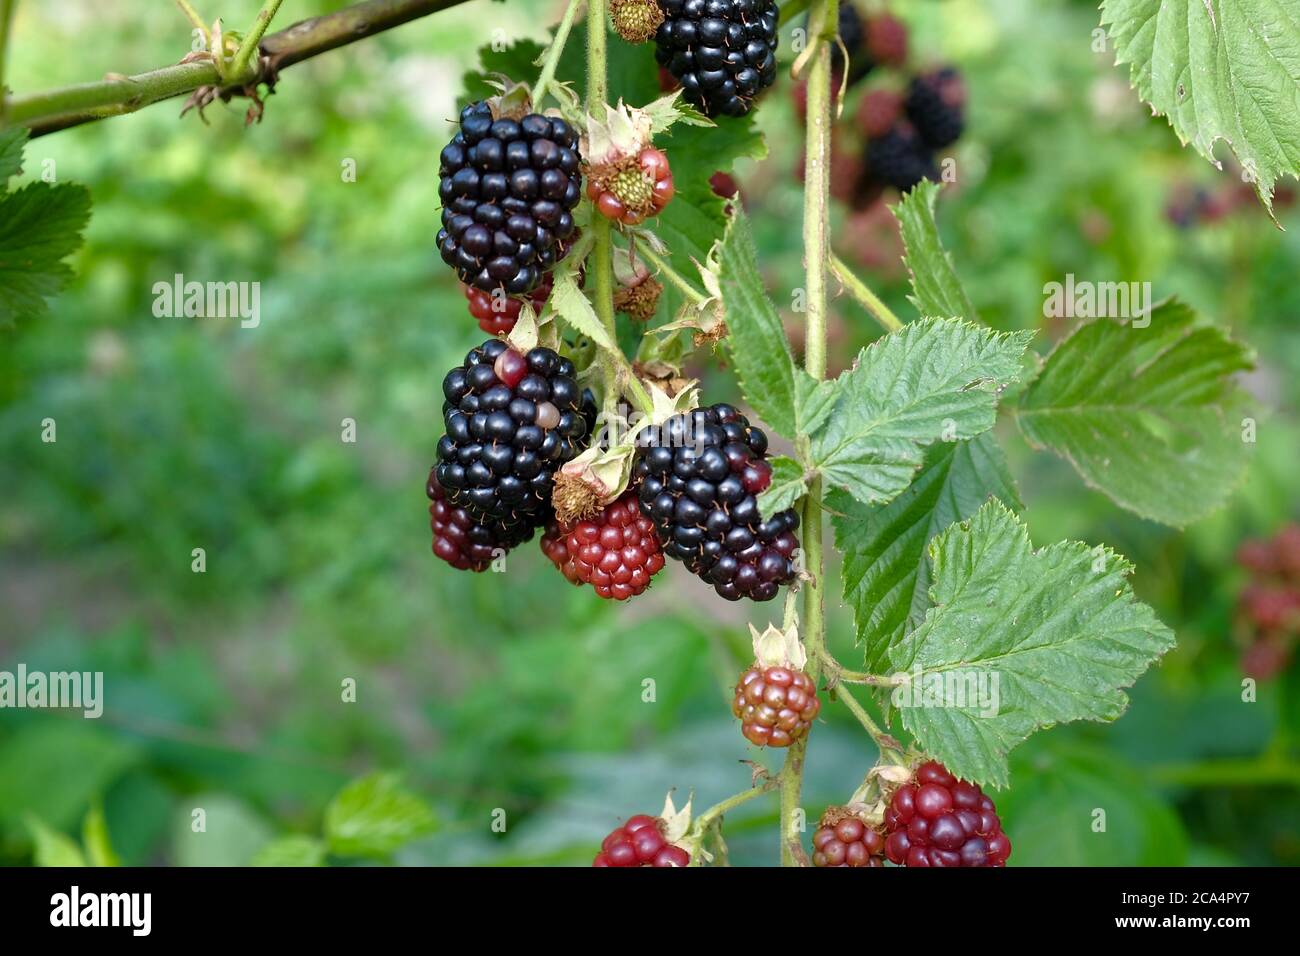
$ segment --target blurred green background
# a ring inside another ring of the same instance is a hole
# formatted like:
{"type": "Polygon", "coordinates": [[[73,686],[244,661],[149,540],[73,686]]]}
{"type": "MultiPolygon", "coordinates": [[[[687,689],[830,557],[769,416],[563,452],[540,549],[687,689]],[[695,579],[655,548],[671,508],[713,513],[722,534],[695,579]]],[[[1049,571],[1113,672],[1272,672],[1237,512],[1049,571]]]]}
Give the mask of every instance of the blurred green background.
{"type": "MultiPolygon", "coordinates": [[[[98,721],[52,712],[0,710],[0,863],[31,863],[37,834],[79,837],[87,814],[98,807],[122,863],[242,863],[330,831],[326,808],[349,780],[390,769],[433,814],[392,846],[331,856],[419,864],[588,863],[602,835],[631,813],[657,811],[670,787],[706,805],[748,785],[746,759],[775,760],[746,746],[729,714],[730,686],[748,656],[746,620],[763,623],[770,608],[728,605],[674,565],[639,601],[615,607],[563,582],[531,544],[510,555],[508,574],[458,574],[432,558],[423,485],[440,430],[441,375],[482,337],[432,242],[438,227],[437,158],[475,50],[497,38],[543,38],[564,7],[558,0],[475,1],[287,70],[261,125],[245,129],[241,102],[178,119],[180,101],[33,141],[26,152],[28,178],[53,159],[58,178],[88,184],[96,204],[73,284],[44,316],[0,335],[0,669],[103,670],[106,712],[98,721]],[[179,273],[190,279],[261,282],[261,327],[242,330],[234,320],[154,318],[152,285],[179,273]],[[58,443],[40,442],[42,419],[57,420],[58,443]],[[194,547],[207,549],[207,573],[190,571],[194,547]],[[342,419],[356,419],[356,444],[340,441],[342,419]],[[193,808],[207,811],[207,833],[192,831],[193,808]],[[356,702],[340,699],[345,679],[356,680],[356,702]]],[[[1241,539],[1270,532],[1299,513],[1300,384],[1300,218],[1281,207],[1282,232],[1250,201],[1214,221],[1176,226],[1165,207],[1198,188],[1227,195],[1240,181],[1192,155],[1128,88],[1126,72],[1094,49],[1098,12],[1084,0],[918,0],[894,5],[911,26],[914,61],[958,63],[970,88],[969,128],[956,149],[958,181],[940,200],[940,226],[982,319],[1000,328],[1041,328],[1040,351],[1065,329],[1042,319],[1043,283],[1064,278],[1152,281],[1157,296],[1176,292],[1258,349],[1262,363],[1248,385],[1266,408],[1248,480],[1226,509],[1182,533],[1141,521],[1084,487],[1064,462],[1028,450],[1010,422],[1000,426],[1037,543],[1068,537],[1111,544],[1137,563],[1136,590],[1179,635],[1179,647],[1133,688],[1130,712],[1114,725],[1065,726],[1036,736],[1014,755],[1011,790],[996,797],[1019,864],[1294,864],[1300,861],[1299,681],[1294,664],[1243,702],[1234,606],[1246,576],[1232,562],[1241,539]],[[1107,809],[1107,832],[1091,831],[1094,807],[1107,809]]],[[[174,62],[190,49],[189,26],[170,3],[20,2],[8,79],[18,93],[174,62]]],[[[797,134],[787,75],[758,112],[772,155],[737,171],[774,291],[799,284],[797,134]]],[[[805,804],[811,817],[851,793],[876,753],[842,708],[827,704],[811,748],[805,804]]],[[[903,316],[912,315],[887,216],[835,210],[836,246],[903,316]]],[[[755,800],[727,818],[733,863],[775,863],[775,801],[755,800]]],[[[879,330],[843,297],[834,303],[832,365],[841,367],[879,330]]],[[[260,5],[253,0],[199,0],[202,13],[241,29],[260,5]]],[[[855,657],[849,616],[832,599],[830,645],[850,667],[855,657]]],[[[723,369],[697,364],[712,401],[735,397],[723,369]]],[[[287,0],[277,26],[345,4],[287,0]]]]}

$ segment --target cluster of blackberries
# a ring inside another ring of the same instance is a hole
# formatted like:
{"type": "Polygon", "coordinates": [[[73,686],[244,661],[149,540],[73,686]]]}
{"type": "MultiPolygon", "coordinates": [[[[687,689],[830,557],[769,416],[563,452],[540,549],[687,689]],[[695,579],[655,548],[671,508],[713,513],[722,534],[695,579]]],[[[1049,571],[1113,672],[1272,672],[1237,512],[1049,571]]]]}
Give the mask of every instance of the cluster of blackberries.
{"type": "Polygon", "coordinates": [[[1268,679],[1282,672],[1291,662],[1300,633],[1300,525],[1288,524],[1270,538],[1245,541],[1238,549],[1237,562],[1251,574],[1251,580],[1239,595],[1235,629],[1238,642],[1244,647],[1241,660],[1243,670],[1252,677],[1268,679]]]}
{"type": "Polygon", "coordinates": [[[797,574],[793,559],[799,542],[794,533],[800,523],[796,512],[789,508],[763,521],[756,497],[771,484],[771,466],[766,462],[767,436],[730,405],[718,404],[670,417],[663,425],[641,432],[634,474],[642,513],[654,521],[665,554],[680,561],[729,601],[749,598],[760,602],[774,598],[780,585],[791,583],[797,574]]]}
{"type": "Polygon", "coordinates": [[[440,195],[442,202],[442,227],[436,240],[443,260],[455,269],[461,281],[487,293],[500,288],[512,295],[524,295],[542,283],[544,274],[557,262],[575,229],[572,211],[583,195],[577,132],[563,119],[532,113],[519,119],[495,118],[487,101],[468,105],[460,114],[460,129],[440,154],[440,195]]]}
{"type": "Polygon", "coordinates": [[[774,83],[776,76],[776,53],[779,10],[774,0],[658,0],[664,16],[655,36],[656,61],[681,84],[684,98],[710,116],[742,116],[748,113],[756,96],[774,83]]]}
{"type": "Polygon", "coordinates": [[[884,815],[885,834],[884,853],[891,862],[910,867],[1002,867],[1011,853],[1011,844],[1001,827],[994,803],[977,785],[957,779],[941,763],[930,761],[917,768],[913,780],[896,790],[884,815]]]}
{"type": "Polygon", "coordinates": [[[437,461],[427,489],[432,502],[436,553],[454,566],[482,570],[493,548],[508,549],[526,540],[552,518],[551,499],[555,470],[581,453],[596,422],[596,405],[590,392],[578,388],[573,364],[549,348],[535,348],[524,355],[495,338],[469,352],[463,365],[451,370],[443,380],[445,434],[437,446],[437,461]]]}

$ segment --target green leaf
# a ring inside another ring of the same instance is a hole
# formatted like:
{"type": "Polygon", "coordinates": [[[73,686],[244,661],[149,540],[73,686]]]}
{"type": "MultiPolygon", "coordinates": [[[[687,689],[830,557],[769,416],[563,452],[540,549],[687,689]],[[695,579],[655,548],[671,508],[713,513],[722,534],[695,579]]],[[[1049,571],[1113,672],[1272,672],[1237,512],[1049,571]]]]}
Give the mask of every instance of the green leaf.
{"type": "Polygon", "coordinates": [[[25,127],[17,127],[7,130],[0,130],[0,189],[4,188],[8,179],[18,175],[21,168],[24,148],[28,140],[29,130],[25,127]]]}
{"type": "Polygon", "coordinates": [[[580,333],[587,336],[600,347],[608,351],[617,351],[618,347],[592,306],[577,284],[574,268],[560,268],[555,270],[555,279],[549,303],[561,318],[580,333]]]}
{"type": "Polygon", "coordinates": [[[924,465],[908,489],[886,505],[862,504],[843,492],[834,492],[829,498],[838,549],[843,553],[843,592],[846,603],[854,610],[858,643],[864,647],[866,671],[876,674],[889,671],[889,648],[901,640],[905,632],[918,626],[929,606],[930,571],[926,551],[932,539],[954,522],[970,518],[992,496],[1018,512],[1022,505],[998,443],[990,431],[968,441],[935,443],[927,450],[924,465]]]}
{"type": "Polygon", "coordinates": [[[99,728],[94,721],[51,719],[22,726],[0,743],[0,779],[6,782],[0,789],[0,827],[19,823],[27,812],[37,813],[53,827],[70,829],[76,826],[92,802],[141,758],[136,748],[119,737],[99,728]]]}
{"type": "Polygon", "coordinates": [[[935,203],[939,187],[932,181],[924,180],[902,198],[892,211],[900,224],[905,248],[905,261],[910,274],[914,294],[908,297],[922,315],[977,320],[977,314],[956,274],[949,255],[942,246],[934,214],[935,203]]]}
{"type": "Polygon", "coordinates": [[[1130,64],[1130,81],[1156,114],[1166,116],[1179,138],[1217,166],[1213,151],[1217,139],[1226,141],[1245,169],[1253,169],[1255,190],[1271,212],[1274,182],[1282,175],[1300,176],[1300,20],[1288,0],[1103,0],[1101,20],[1116,48],[1116,64],[1130,64]]]}
{"type": "Polygon", "coordinates": [[[435,820],[432,812],[425,802],[400,786],[398,773],[377,773],[359,779],[346,786],[328,806],[325,816],[325,832],[330,851],[342,856],[385,857],[403,845],[434,830],[435,820]]]}
{"type": "Polygon", "coordinates": [[[295,834],[278,838],[267,844],[253,856],[250,865],[256,867],[319,867],[325,865],[326,851],[325,844],[319,839],[305,835],[295,834]]]}
{"type": "Polygon", "coordinates": [[[73,277],[72,269],[62,261],[82,244],[82,231],[89,219],[91,204],[90,192],[81,185],[38,182],[28,184],[16,192],[0,195],[0,325],[10,324],[16,317],[42,314],[46,308],[45,300],[59,293],[73,277]]]}
{"type": "Polygon", "coordinates": [[[96,867],[120,867],[121,862],[112,845],[102,805],[97,802],[92,805],[83,822],[82,829],[82,838],[90,864],[96,867]]]}
{"type": "Polygon", "coordinates": [[[174,865],[185,867],[246,867],[257,851],[273,838],[273,832],[265,820],[243,800],[225,793],[208,792],[191,795],[177,806],[172,822],[174,865]],[[203,829],[196,829],[197,820],[202,820],[203,829]],[[202,817],[195,816],[195,811],[202,809],[202,817]]]}
{"type": "Polygon", "coordinates": [[[719,281],[729,334],[727,340],[742,390],[750,404],[762,419],[779,433],[792,439],[813,429],[800,416],[810,417],[815,425],[830,412],[832,387],[817,381],[795,365],[780,316],[764,290],[753,240],[745,212],[737,203],[725,237],[720,244],[717,256],[719,281]]]}
{"type": "Polygon", "coordinates": [[[1062,542],[1034,552],[1025,526],[999,501],[989,501],[970,519],[950,527],[930,544],[932,606],[920,627],[890,649],[890,661],[896,671],[911,674],[910,686],[895,689],[891,699],[920,746],[965,780],[1002,787],[1008,783],[1007,753],[1039,728],[1081,719],[1108,721],[1118,718],[1129,702],[1121,689],[1130,686],[1154,660],[1174,645],[1174,637],[1147,606],[1136,601],[1127,579],[1133,567],[1118,553],[1077,542],[1062,542]],[[936,685],[946,688],[946,694],[933,695],[936,685]]]}
{"type": "Polygon", "coordinates": [[[34,864],[39,867],[84,867],[88,865],[81,849],[76,842],[64,834],[53,829],[34,815],[28,815],[25,820],[34,842],[34,864]]]}
{"type": "Polygon", "coordinates": [[[956,319],[922,319],[877,340],[860,353],[855,367],[836,380],[837,400],[834,411],[812,440],[812,464],[822,472],[829,484],[844,489],[866,504],[887,502],[906,489],[923,460],[923,447],[938,440],[953,441],[973,437],[994,425],[998,390],[1020,375],[1020,358],[1031,336],[1031,332],[999,333],[956,319]]]}
{"type": "Polygon", "coordinates": [[[1101,490],[1118,504],[1143,516],[1180,528],[1220,506],[1245,475],[1249,447],[1240,439],[1241,411],[1247,400],[1231,376],[1254,365],[1250,353],[1215,327],[1199,323],[1190,307],[1170,299],[1153,308],[1147,328],[1105,319],[1081,324],[1053,350],[1039,376],[1022,393],[1017,416],[1023,435],[1037,447],[1048,448],[1070,461],[1089,486],[1101,490]]]}
{"type": "Polygon", "coordinates": [[[792,458],[780,454],[769,460],[773,470],[771,485],[758,496],[758,504],[762,518],[766,520],[776,513],[792,507],[795,502],[807,492],[803,466],[792,458]]]}

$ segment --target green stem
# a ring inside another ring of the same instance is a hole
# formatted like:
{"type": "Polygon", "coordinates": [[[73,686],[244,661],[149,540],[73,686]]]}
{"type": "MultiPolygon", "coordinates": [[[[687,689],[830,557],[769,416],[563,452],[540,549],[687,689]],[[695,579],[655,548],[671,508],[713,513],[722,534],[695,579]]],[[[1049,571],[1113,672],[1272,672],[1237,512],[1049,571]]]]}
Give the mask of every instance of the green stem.
{"type": "Polygon", "coordinates": [[[692,821],[692,826],[702,832],[715,819],[720,817],[731,810],[757,797],[772,791],[776,785],[775,780],[770,778],[759,785],[727,798],[704,811],[692,821]]]}
{"type": "Polygon", "coordinates": [[[209,29],[193,6],[186,0],[175,0],[177,5],[196,30],[200,30],[206,39],[209,35],[209,29]]]}
{"type": "Polygon", "coordinates": [[[839,257],[831,253],[829,259],[829,264],[832,271],[845,288],[876,320],[889,333],[903,328],[903,323],[897,316],[865,283],[861,281],[839,257]]]}
{"type": "Polygon", "coordinates": [[[890,676],[877,675],[844,669],[828,654],[823,654],[823,660],[827,667],[833,674],[837,683],[860,684],[873,687],[890,688],[898,686],[905,677],[898,678],[890,676]]]}
{"type": "Polygon", "coordinates": [[[637,255],[649,262],[695,305],[702,305],[708,300],[708,296],[694,287],[689,281],[672,267],[666,259],[658,254],[646,243],[642,243],[637,248],[637,255]]]}
{"type": "MultiPolygon", "coordinates": [[[[595,213],[591,229],[594,239],[589,275],[595,281],[592,297],[594,310],[615,343],[617,339],[613,305],[613,249],[610,220],[595,213]]],[[[606,64],[606,0],[588,0],[587,19],[587,87],[586,110],[593,115],[603,115],[607,95],[606,64]]],[[[607,415],[616,411],[618,396],[618,363],[609,356],[601,356],[605,389],[604,410],[607,415]]]]}
{"type": "Polygon", "coordinates": [[[838,700],[846,706],[872,738],[882,753],[889,751],[897,752],[897,743],[893,737],[879,727],[856,698],[843,686],[837,686],[835,693],[838,700]]]}
{"type": "Polygon", "coordinates": [[[577,11],[583,0],[570,0],[554,37],[548,49],[542,69],[532,90],[532,100],[535,108],[540,105],[551,82],[575,20],[577,11]]]}
{"type": "Polygon", "coordinates": [[[250,63],[271,21],[280,7],[282,0],[264,0],[263,6],[257,15],[253,25],[245,36],[234,58],[229,75],[233,83],[256,79],[257,75],[256,69],[249,75],[250,63]]]}
{"type": "Polygon", "coordinates": [[[6,58],[9,34],[14,12],[16,8],[17,0],[0,0],[0,126],[5,115],[8,97],[6,92],[5,81],[6,58]]]}
{"type": "MultiPolygon", "coordinates": [[[[112,116],[130,113],[163,100],[192,93],[198,87],[222,84],[222,78],[212,63],[194,62],[170,65],[123,79],[105,80],[75,85],[9,98],[1,125],[27,125],[35,137],[112,116]]],[[[261,45],[275,70],[281,70],[310,58],[462,3],[466,0],[367,0],[334,12],[297,23],[265,38],[261,45]]],[[[17,0],[0,0],[0,10],[6,3],[11,9],[17,0]]]]}
{"type": "MultiPolygon", "coordinates": [[[[831,107],[830,84],[830,46],[819,38],[814,41],[818,47],[812,56],[808,78],[805,153],[805,177],[803,231],[807,301],[804,367],[815,380],[826,377],[826,266],[829,256],[828,214],[831,107]]],[[[818,476],[810,482],[803,504],[803,530],[802,549],[807,580],[804,586],[804,611],[801,631],[808,658],[806,672],[815,684],[819,681],[824,650],[824,585],[822,481],[818,476]]],[[[802,840],[795,826],[795,812],[799,807],[806,750],[810,734],[806,734],[790,746],[780,777],[781,801],[780,843],[782,866],[794,866],[798,860],[796,849],[802,840]]],[[[837,0],[814,0],[814,23],[837,22],[837,0]]]]}

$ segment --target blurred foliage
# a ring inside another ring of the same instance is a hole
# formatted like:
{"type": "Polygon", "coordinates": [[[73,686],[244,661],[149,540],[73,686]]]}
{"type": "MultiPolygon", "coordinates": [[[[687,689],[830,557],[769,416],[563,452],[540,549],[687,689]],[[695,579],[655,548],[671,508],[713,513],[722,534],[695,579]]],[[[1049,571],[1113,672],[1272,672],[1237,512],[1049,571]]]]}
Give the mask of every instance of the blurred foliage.
{"type": "MultiPolygon", "coordinates": [[[[667,789],[694,790],[700,807],[748,785],[746,759],[775,760],[747,747],[727,715],[728,688],[748,652],[744,624],[770,609],[727,606],[675,566],[637,603],[615,608],[561,582],[531,545],[511,555],[507,575],[453,573],[430,557],[423,483],[440,429],[441,373],[481,338],[435,248],[438,155],[475,49],[502,35],[543,41],[559,0],[477,1],[287,70],[261,125],[244,130],[241,103],[178,119],[179,101],[32,142],[27,179],[49,159],[61,179],[89,185],[96,205],[72,284],[46,315],[0,335],[0,668],[104,671],[103,718],[15,710],[0,711],[0,863],[92,850],[86,816],[102,805],[111,854],[125,864],[321,862],[339,824],[338,793],[371,771],[402,770],[410,798],[363,848],[405,863],[587,863],[601,835],[631,813],[657,810],[667,789]],[[152,286],[174,277],[261,282],[261,324],[252,330],[232,320],[155,318],[152,286]],[[58,442],[40,441],[44,418],[56,419],[58,442]],[[356,444],[339,440],[345,417],[356,420],[356,444]],[[206,549],[207,572],[190,571],[195,547],[206,549]],[[193,832],[193,809],[206,809],[207,834],[193,832]]],[[[1297,515],[1300,228],[1286,208],[1281,232],[1249,205],[1216,224],[1178,230],[1163,212],[1175,184],[1217,187],[1234,179],[1183,150],[1092,43],[1098,15],[1091,0],[939,0],[905,6],[918,61],[952,59],[964,69],[971,94],[968,131],[956,148],[958,181],[938,203],[943,236],[982,319],[1001,329],[1040,328],[1040,351],[1065,330],[1042,319],[1042,285],[1063,278],[1153,281],[1157,296],[1175,292],[1258,349],[1262,366],[1246,384],[1266,408],[1248,482],[1228,507],[1180,534],[1132,517],[1081,485],[1065,463],[1029,452],[1012,428],[1000,428],[1034,539],[1105,541],[1137,563],[1136,590],[1179,635],[1179,647],[1133,689],[1131,711],[1114,725],[1068,726],[1039,735],[1017,752],[1000,806],[1019,863],[1300,863],[1296,668],[1243,704],[1233,629],[1236,543],[1297,515]],[[1106,810],[1106,832],[1093,832],[1095,808],[1106,810]]],[[[20,4],[9,81],[20,91],[174,62],[189,49],[189,26],[168,4],[20,4]]],[[[800,282],[798,130],[785,77],[757,115],[771,155],[742,165],[739,177],[776,304],[800,282]]],[[[810,753],[808,814],[849,794],[876,754],[840,706],[828,705],[810,753]]],[[[889,234],[865,234],[835,210],[836,246],[903,316],[912,314],[889,234]]],[[[775,862],[775,802],[760,799],[727,816],[733,862],[775,862]]],[[[879,330],[842,296],[833,315],[832,365],[842,365],[879,330]]],[[[830,608],[830,643],[843,661],[854,659],[847,612],[830,608]]],[[[731,398],[725,373],[701,363],[711,400],[731,398]]],[[[250,21],[256,0],[222,0],[226,23],[250,21]]],[[[285,4],[284,22],[343,3],[285,4]]]]}

